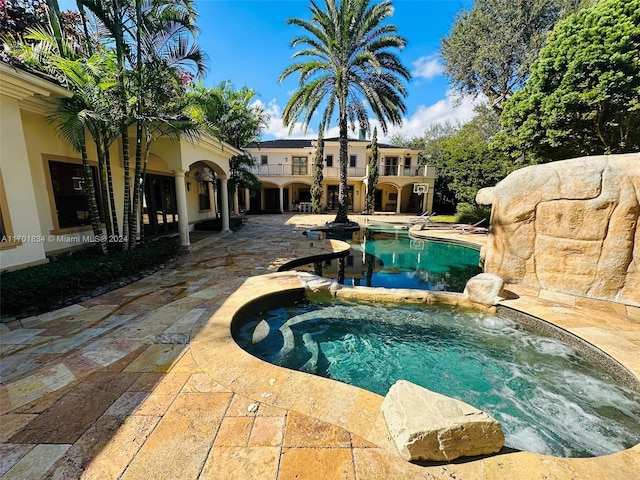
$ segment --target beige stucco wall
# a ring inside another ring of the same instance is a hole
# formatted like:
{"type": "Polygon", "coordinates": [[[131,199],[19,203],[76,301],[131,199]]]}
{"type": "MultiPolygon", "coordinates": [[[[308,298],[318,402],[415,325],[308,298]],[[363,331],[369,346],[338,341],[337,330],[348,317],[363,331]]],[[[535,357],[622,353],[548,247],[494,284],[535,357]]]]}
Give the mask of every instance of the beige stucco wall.
{"type": "MultiPolygon", "coordinates": [[[[57,135],[55,128],[47,121],[47,113],[55,106],[57,97],[69,95],[68,91],[27,73],[1,64],[0,88],[0,170],[3,190],[0,199],[5,225],[16,238],[24,238],[30,241],[6,242],[0,243],[0,269],[14,268],[48,261],[46,256],[81,246],[89,241],[92,232],[90,227],[57,229],[57,217],[48,164],[49,160],[81,164],[81,156],[57,135]],[[50,93],[56,98],[47,98],[50,93]]],[[[192,164],[202,161],[216,171],[220,178],[227,178],[229,171],[228,158],[240,152],[211,138],[204,138],[195,144],[178,140],[160,139],[154,143],[148,165],[148,172],[173,177],[176,171],[188,172],[192,164]]],[[[124,173],[120,138],[110,148],[115,203],[122,233],[124,173]]],[[[196,181],[187,177],[183,181],[192,183],[192,188],[186,193],[188,224],[214,216],[213,210],[200,211],[196,181]]],[[[135,159],[135,134],[133,126],[130,130],[130,174],[132,178],[135,159]]],[[[96,148],[87,135],[87,151],[90,163],[97,165],[96,148]]]]}
{"type": "Polygon", "coordinates": [[[38,263],[46,261],[44,243],[41,237],[42,233],[39,222],[39,214],[34,191],[39,187],[31,182],[32,177],[30,163],[24,160],[27,156],[27,148],[17,99],[0,96],[0,111],[2,115],[0,126],[0,163],[4,192],[7,202],[6,209],[8,213],[9,219],[5,218],[5,223],[9,223],[13,234],[18,237],[25,236],[24,241],[10,242],[13,246],[9,248],[3,248],[0,252],[0,269],[26,263],[38,263]]]}

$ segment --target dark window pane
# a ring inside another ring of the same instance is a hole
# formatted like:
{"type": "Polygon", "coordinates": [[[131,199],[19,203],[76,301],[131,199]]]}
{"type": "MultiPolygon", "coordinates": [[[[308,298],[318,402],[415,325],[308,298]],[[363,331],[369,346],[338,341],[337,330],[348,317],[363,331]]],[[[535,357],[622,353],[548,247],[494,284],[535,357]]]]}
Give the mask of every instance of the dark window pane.
{"type": "MultiPolygon", "coordinates": [[[[67,228],[87,225],[91,224],[88,207],[84,191],[85,187],[85,183],[82,174],[82,165],[78,164],[49,161],[49,165],[59,228],[67,228]]],[[[91,170],[96,191],[97,192],[99,188],[97,172],[97,168],[92,166],[91,170]]],[[[96,195],[99,204],[99,197],[96,195]]]]}

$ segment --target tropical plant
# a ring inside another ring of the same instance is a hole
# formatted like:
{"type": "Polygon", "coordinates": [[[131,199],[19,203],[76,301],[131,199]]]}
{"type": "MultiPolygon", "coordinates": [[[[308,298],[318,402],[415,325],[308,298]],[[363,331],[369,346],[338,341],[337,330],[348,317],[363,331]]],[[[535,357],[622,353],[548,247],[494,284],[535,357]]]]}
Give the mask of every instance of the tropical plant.
{"type": "Polygon", "coordinates": [[[552,34],[549,41],[532,67],[532,74],[523,89],[515,94],[506,105],[501,119],[506,132],[512,136],[515,149],[522,152],[531,152],[546,161],[579,156],[640,151],[640,0],[603,0],[590,9],[580,11],[559,24],[552,34]]]}
{"type": "MultiPolygon", "coordinates": [[[[107,254],[106,237],[103,233],[96,198],[95,187],[88,159],[86,144],[85,129],[96,120],[95,114],[86,108],[85,98],[77,94],[70,98],[63,98],[58,105],[57,111],[49,116],[49,120],[55,124],[59,133],[75,150],[81,154],[83,179],[83,186],[94,236],[103,254],[107,254]]],[[[70,64],[69,68],[74,67],[70,64]]]]}
{"type": "Polygon", "coordinates": [[[197,34],[196,19],[197,15],[191,0],[130,0],[106,2],[99,0],[79,0],[80,4],[93,13],[109,32],[115,46],[118,69],[118,106],[120,111],[118,127],[121,136],[124,173],[123,236],[126,240],[123,247],[127,249],[136,245],[138,225],[141,221],[142,210],[140,206],[143,193],[149,147],[159,134],[168,132],[194,134],[194,128],[179,110],[185,106],[178,101],[167,101],[181,95],[179,80],[182,67],[189,66],[199,74],[204,73],[204,59],[196,43],[190,40],[197,34]],[[132,181],[130,171],[129,136],[128,126],[136,123],[134,176],[132,181]]]}
{"type": "Polygon", "coordinates": [[[311,207],[312,213],[316,214],[320,213],[323,191],[323,185],[322,187],[323,177],[324,143],[323,133],[321,129],[318,136],[316,151],[313,164],[313,177],[310,194],[311,194],[311,207]]]}
{"type": "MultiPolygon", "coordinates": [[[[56,78],[73,92],[73,97],[62,99],[59,103],[56,111],[49,115],[49,121],[54,124],[60,136],[80,154],[82,159],[83,185],[94,236],[103,253],[107,253],[106,240],[112,233],[108,208],[109,198],[106,189],[106,181],[100,182],[103,211],[101,217],[96,199],[96,190],[88,160],[85,129],[90,133],[98,146],[101,138],[102,127],[107,120],[108,104],[104,102],[103,92],[110,87],[106,78],[109,74],[109,55],[102,50],[88,58],[80,58],[76,43],[69,40],[64,32],[59,30],[57,38],[50,30],[35,28],[29,30],[19,39],[13,38],[7,39],[10,55],[29,66],[44,72],[56,78]],[[108,235],[104,235],[101,224],[104,219],[108,235]]],[[[102,177],[103,165],[101,161],[98,167],[102,177]]]]}
{"type": "Polygon", "coordinates": [[[411,78],[409,71],[403,66],[393,50],[405,48],[406,40],[397,34],[397,26],[383,22],[393,14],[393,8],[389,0],[373,3],[369,0],[324,0],[324,9],[311,0],[311,20],[295,18],[288,19],[286,23],[303,28],[305,34],[295,37],[291,42],[292,47],[303,46],[302,50],[295,52],[292,58],[307,57],[306,61],[298,61],[285,69],[280,76],[281,82],[294,73],[298,73],[299,88],[291,97],[283,112],[283,123],[293,129],[297,120],[301,120],[306,129],[315,113],[324,102],[324,108],[319,127],[320,131],[325,131],[329,125],[337,108],[337,117],[339,128],[340,157],[339,161],[340,179],[336,223],[348,223],[347,206],[348,127],[355,131],[356,123],[368,133],[370,129],[367,105],[380,123],[383,132],[387,133],[387,122],[399,126],[406,109],[403,99],[407,94],[403,81],[411,78]]]}
{"type": "Polygon", "coordinates": [[[231,82],[222,82],[214,88],[207,88],[200,84],[193,87],[189,92],[189,98],[193,108],[190,114],[195,121],[200,122],[209,134],[244,152],[230,159],[229,202],[239,189],[246,188],[253,192],[261,190],[261,180],[252,172],[255,162],[252,156],[243,150],[248,146],[258,141],[268,122],[269,115],[261,104],[255,101],[256,91],[245,86],[235,91],[231,82]]]}
{"type": "Polygon", "coordinates": [[[502,111],[503,102],[522,86],[529,75],[530,67],[544,44],[549,33],[558,20],[586,5],[594,3],[594,0],[529,0],[525,1],[499,0],[475,0],[473,7],[458,14],[449,35],[442,40],[441,53],[447,75],[451,78],[454,86],[460,93],[474,95],[483,94],[488,100],[490,106],[498,112],[502,111]]]}
{"type": "Polygon", "coordinates": [[[367,188],[365,202],[365,210],[370,214],[374,214],[375,202],[375,196],[379,175],[378,164],[379,156],[377,138],[377,128],[374,127],[371,145],[371,156],[369,160],[369,166],[367,180],[367,188]]]}

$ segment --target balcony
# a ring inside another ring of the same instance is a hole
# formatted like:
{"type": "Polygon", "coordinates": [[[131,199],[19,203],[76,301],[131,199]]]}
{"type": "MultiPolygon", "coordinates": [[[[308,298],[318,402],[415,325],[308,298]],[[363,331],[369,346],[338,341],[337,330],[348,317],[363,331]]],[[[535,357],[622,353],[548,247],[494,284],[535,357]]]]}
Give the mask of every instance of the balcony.
{"type": "MultiPolygon", "coordinates": [[[[355,178],[359,177],[360,178],[365,177],[366,173],[366,168],[362,167],[348,167],[347,172],[348,178],[355,178]]],[[[323,176],[326,178],[339,178],[340,174],[339,171],[340,171],[339,167],[325,167],[323,170],[323,176]]]]}
{"type": "Polygon", "coordinates": [[[435,178],[435,166],[429,165],[411,166],[407,167],[395,165],[379,165],[378,168],[380,177],[424,177],[435,178]]]}
{"type": "MultiPolygon", "coordinates": [[[[431,165],[414,166],[407,167],[394,165],[379,165],[379,177],[422,177],[435,178],[435,166],[431,165]]],[[[283,176],[308,177],[312,175],[311,165],[308,167],[306,173],[298,173],[305,170],[298,167],[294,168],[291,164],[266,164],[255,166],[251,172],[258,176],[283,176]]],[[[348,167],[347,172],[349,178],[363,178],[367,176],[367,168],[363,167],[348,167]]],[[[339,179],[339,167],[335,167],[324,167],[323,172],[324,178],[339,179]]]]}
{"type": "Polygon", "coordinates": [[[302,169],[298,168],[295,168],[296,172],[294,175],[293,169],[291,164],[263,164],[261,165],[257,165],[252,169],[252,173],[258,176],[309,176],[310,173],[301,174],[297,173],[302,169]]]}

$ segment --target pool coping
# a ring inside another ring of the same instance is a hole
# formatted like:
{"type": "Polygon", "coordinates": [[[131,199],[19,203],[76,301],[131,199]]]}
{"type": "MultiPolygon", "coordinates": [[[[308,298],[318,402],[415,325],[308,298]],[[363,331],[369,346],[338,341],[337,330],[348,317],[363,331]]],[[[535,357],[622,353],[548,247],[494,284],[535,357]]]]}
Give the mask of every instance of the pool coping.
{"type": "MultiPolygon", "coordinates": [[[[380,408],[384,397],[347,384],[269,364],[244,351],[232,338],[231,325],[233,318],[245,305],[267,295],[306,288],[296,272],[279,272],[248,278],[211,317],[203,321],[199,332],[191,341],[192,356],[198,367],[216,381],[234,392],[259,402],[297,412],[333,424],[359,436],[376,445],[399,455],[380,408]]],[[[575,324],[575,315],[568,319],[563,318],[570,309],[549,300],[532,298],[519,286],[507,286],[521,292],[516,298],[500,302],[510,308],[540,318],[581,338],[608,354],[636,377],[640,379],[640,362],[635,352],[640,344],[640,325],[629,317],[630,325],[604,312],[588,324],[575,324]],[[604,326],[603,317],[610,321],[604,326]]],[[[640,472],[640,444],[629,449],[605,456],[588,458],[566,458],[523,452],[509,453],[482,459],[485,465],[497,465],[508,457],[509,461],[518,463],[521,459],[543,463],[555,461],[585,463],[584,468],[593,462],[621,461],[640,472]]]]}

